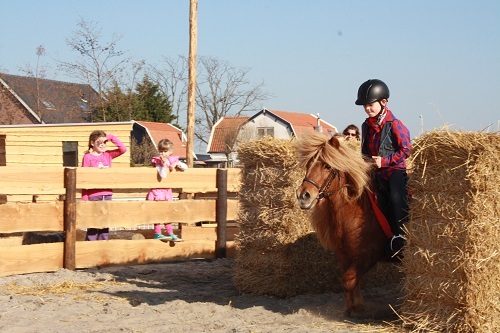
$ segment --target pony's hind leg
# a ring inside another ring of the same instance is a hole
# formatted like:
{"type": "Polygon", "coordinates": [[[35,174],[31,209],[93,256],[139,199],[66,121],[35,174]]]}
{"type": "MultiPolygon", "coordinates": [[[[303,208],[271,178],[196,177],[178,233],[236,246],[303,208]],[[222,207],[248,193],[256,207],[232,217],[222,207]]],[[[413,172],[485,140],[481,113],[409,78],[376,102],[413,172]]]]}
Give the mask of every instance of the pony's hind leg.
{"type": "Polygon", "coordinates": [[[342,277],[342,287],[345,293],[346,301],[346,308],[345,315],[349,317],[351,316],[353,312],[359,313],[364,311],[364,305],[360,290],[360,286],[358,277],[358,273],[354,267],[349,267],[344,273],[342,277]]]}

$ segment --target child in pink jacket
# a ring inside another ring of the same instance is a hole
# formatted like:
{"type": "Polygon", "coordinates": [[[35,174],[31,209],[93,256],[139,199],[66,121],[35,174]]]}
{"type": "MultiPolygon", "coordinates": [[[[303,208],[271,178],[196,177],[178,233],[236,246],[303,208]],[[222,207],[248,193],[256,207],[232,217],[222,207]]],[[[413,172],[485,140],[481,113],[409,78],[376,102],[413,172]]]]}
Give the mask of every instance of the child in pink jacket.
{"type": "MultiPolygon", "coordinates": [[[[112,166],[112,159],[124,154],[127,150],[126,146],[115,136],[112,134],[107,134],[101,130],[95,130],[90,134],[89,139],[88,149],[82,159],[82,167],[108,168],[112,166]],[[107,150],[107,146],[108,141],[112,142],[117,148],[113,150],[107,150]]],[[[87,201],[97,201],[112,200],[112,189],[82,189],[82,200],[87,201]]],[[[108,240],[109,228],[95,229],[97,228],[88,228],[87,231],[85,240],[89,241],[102,240],[108,240]]]]}
{"type": "MultiPolygon", "coordinates": [[[[173,156],[173,143],[167,139],[162,139],[158,144],[159,157],[152,157],[152,163],[156,168],[161,178],[166,178],[168,172],[176,169],[185,170],[187,169],[187,165],[179,160],[179,156],[173,156]]],[[[147,195],[146,200],[163,201],[173,201],[172,188],[156,188],[150,190],[147,195]]],[[[173,229],[171,223],[165,223],[164,227],[168,236],[162,235],[162,224],[154,224],[154,239],[168,239],[175,242],[182,241],[178,236],[173,233],[173,229]]]]}

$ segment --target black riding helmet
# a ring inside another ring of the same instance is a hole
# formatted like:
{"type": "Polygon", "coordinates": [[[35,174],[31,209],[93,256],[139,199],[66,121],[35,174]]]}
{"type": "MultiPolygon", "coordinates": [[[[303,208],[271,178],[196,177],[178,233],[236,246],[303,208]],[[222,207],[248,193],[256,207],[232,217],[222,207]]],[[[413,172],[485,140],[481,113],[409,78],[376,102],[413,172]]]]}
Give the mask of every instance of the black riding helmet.
{"type": "Polygon", "coordinates": [[[377,79],[370,79],[365,82],[359,87],[358,92],[357,99],[355,102],[356,105],[364,105],[385,99],[388,99],[390,94],[388,86],[382,81],[377,79]]]}

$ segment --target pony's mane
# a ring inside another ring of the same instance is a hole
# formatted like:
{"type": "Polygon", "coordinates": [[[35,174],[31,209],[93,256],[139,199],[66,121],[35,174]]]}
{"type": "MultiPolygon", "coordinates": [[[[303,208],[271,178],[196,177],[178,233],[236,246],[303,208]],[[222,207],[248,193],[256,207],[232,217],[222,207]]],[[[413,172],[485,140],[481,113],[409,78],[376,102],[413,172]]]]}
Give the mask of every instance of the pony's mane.
{"type": "Polygon", "coordinates": [[[303,134],[297,143],[297,152],[301,166],[305,167],[309,162],[319,160],[342,172],[346,175],[347,181],[351,186],[351,199],[357,200],[366,188],[370,185],[370,177],[369,173],[371,166],[362,157],[361,153],[335,137],[329,138],[325,134],[317,132],[309,132],[303,134]]]}

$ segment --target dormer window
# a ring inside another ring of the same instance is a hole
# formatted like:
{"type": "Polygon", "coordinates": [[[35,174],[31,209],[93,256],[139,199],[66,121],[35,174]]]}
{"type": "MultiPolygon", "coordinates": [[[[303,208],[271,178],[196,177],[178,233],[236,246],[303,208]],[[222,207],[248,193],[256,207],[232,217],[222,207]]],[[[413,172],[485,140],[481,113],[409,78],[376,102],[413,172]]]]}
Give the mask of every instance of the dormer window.
{"type": "Polygon", "coordinates": [[[77,105],[84,111],[88,112],[90,110],[86,103],[84,102],[77,102],[77,105]]]}

